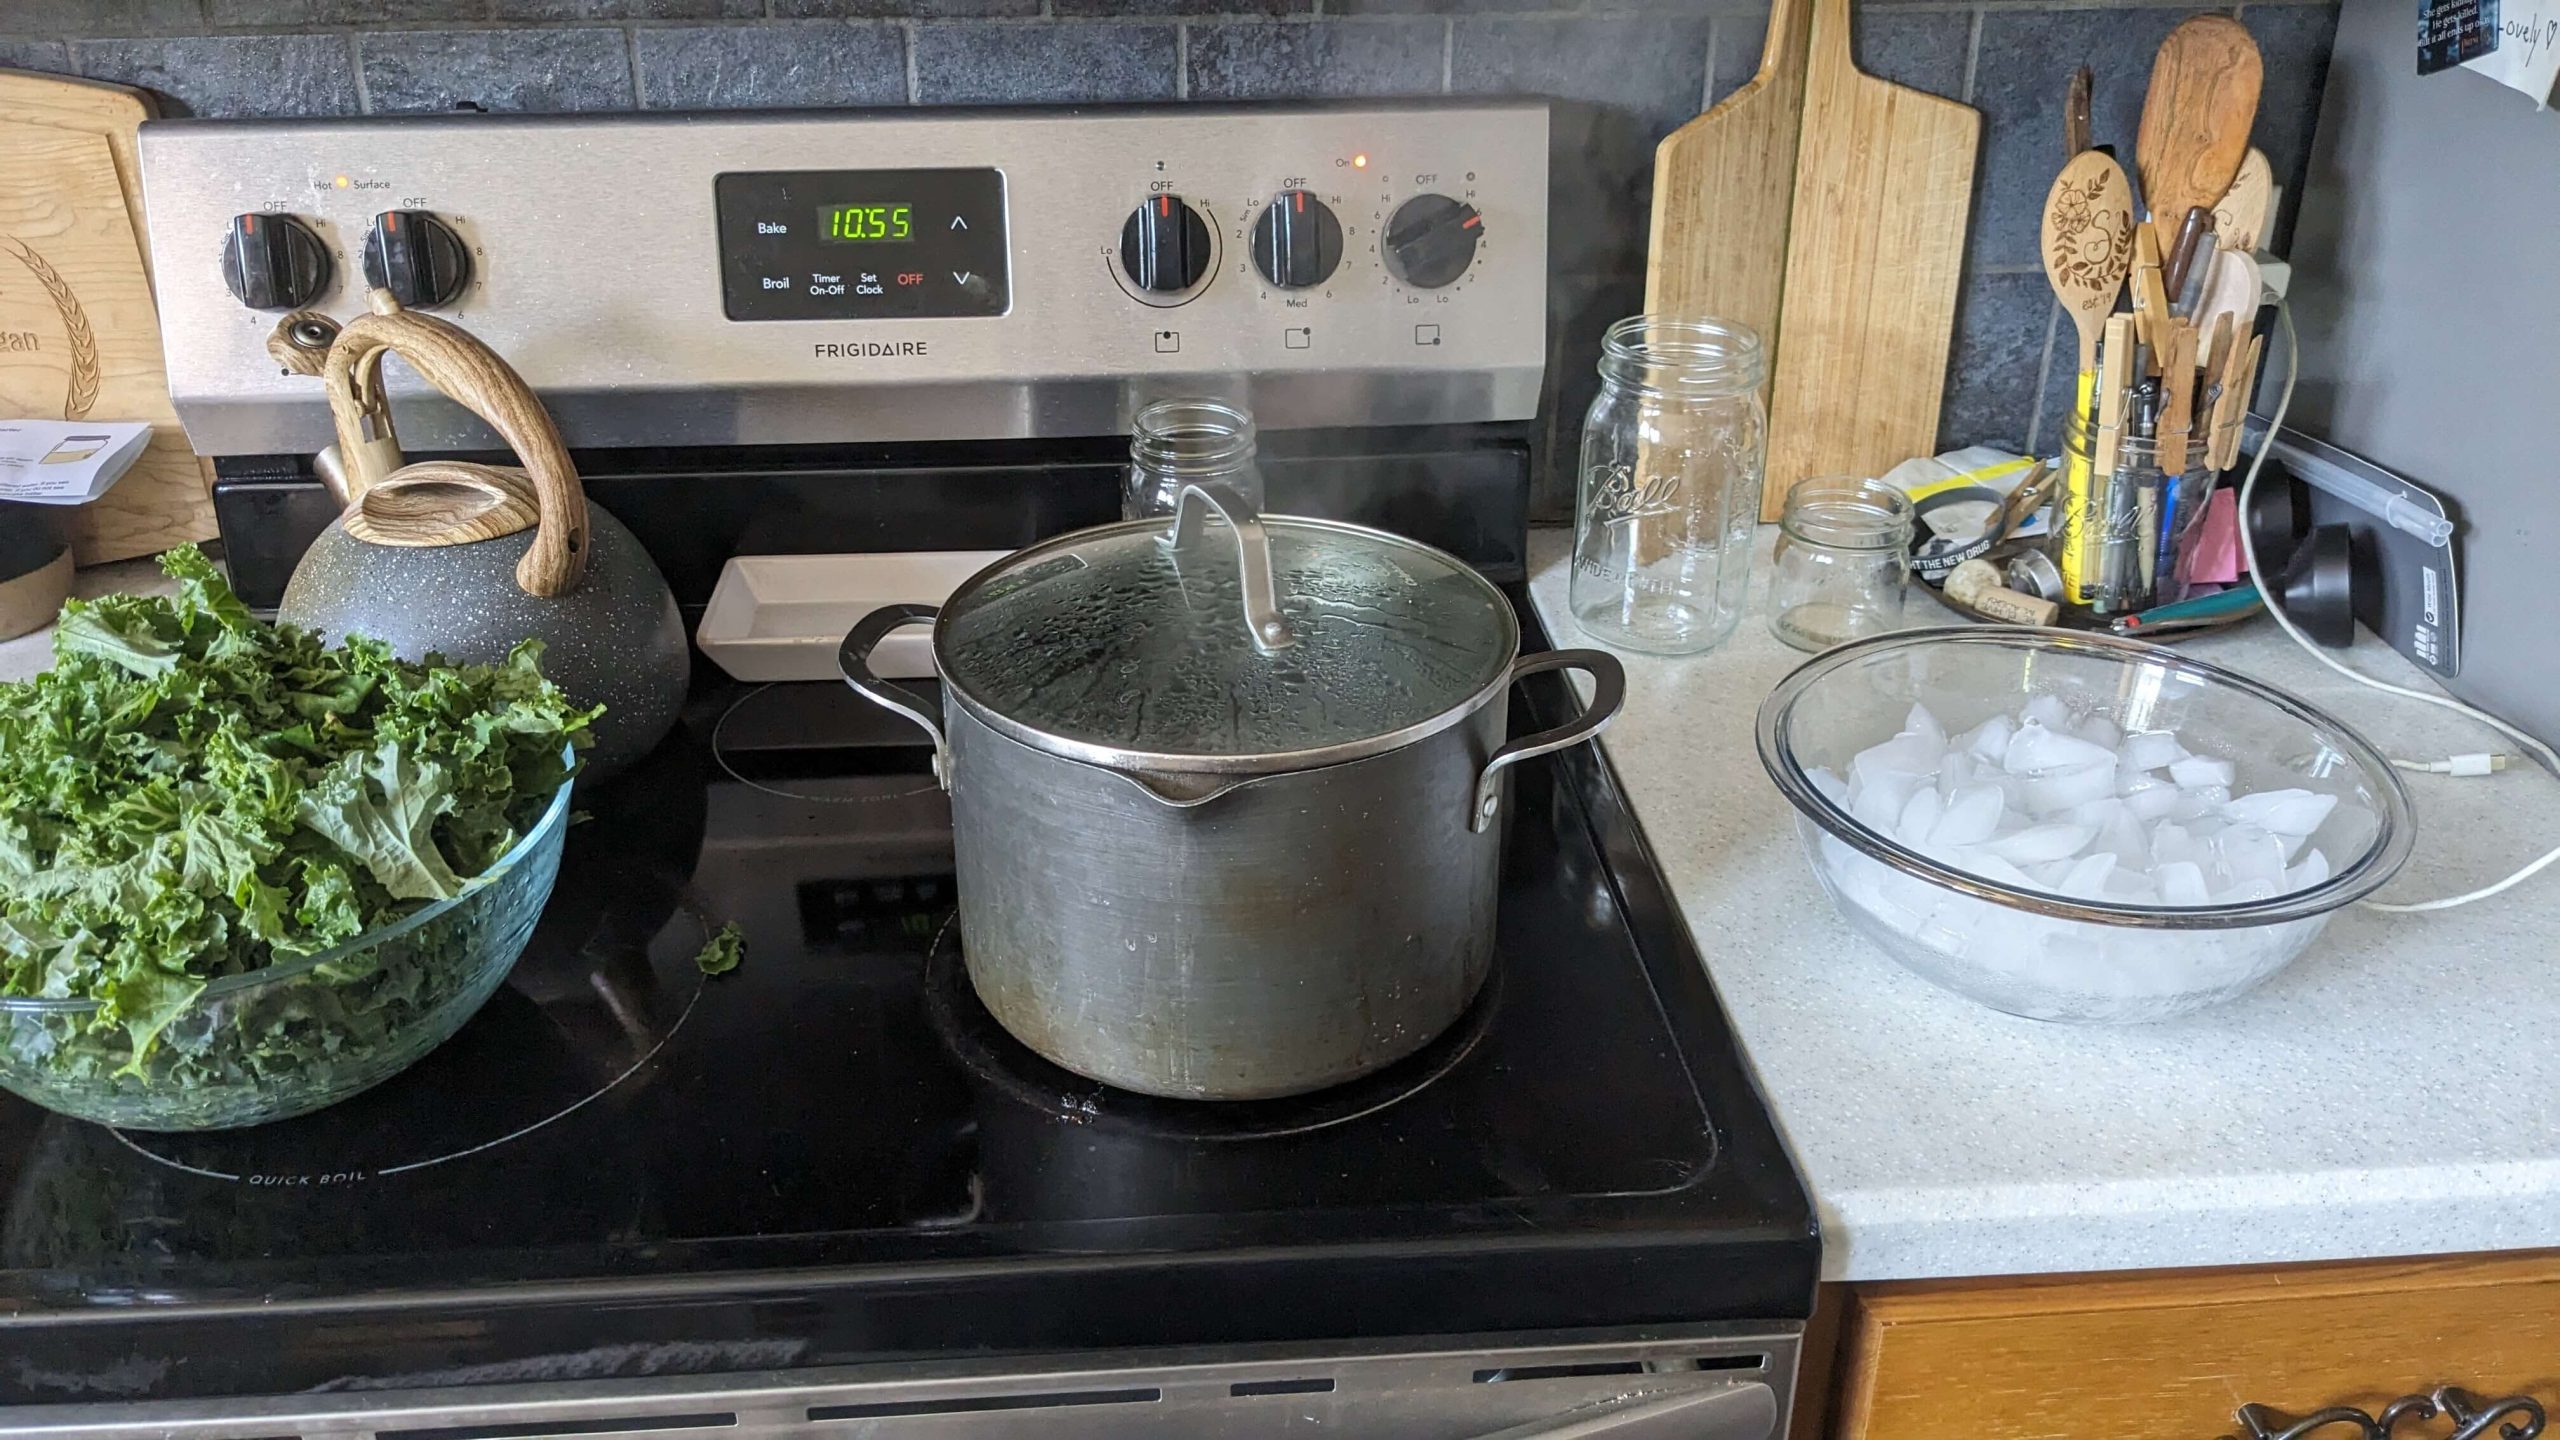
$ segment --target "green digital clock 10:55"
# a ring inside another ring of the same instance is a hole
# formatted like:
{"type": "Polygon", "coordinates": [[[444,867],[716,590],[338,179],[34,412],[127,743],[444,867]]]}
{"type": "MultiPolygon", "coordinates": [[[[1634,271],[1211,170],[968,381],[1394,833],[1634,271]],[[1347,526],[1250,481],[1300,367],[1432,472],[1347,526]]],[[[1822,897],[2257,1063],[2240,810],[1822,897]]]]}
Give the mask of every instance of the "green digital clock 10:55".
{"type": "Polygon", "coordinates": [[[820,237],[828,243],[843,244],[901,243],[912,239],[912,205],[905,203],[879,203],[875,204],[837,204],[821,207],[818,213],[820,237]]]}

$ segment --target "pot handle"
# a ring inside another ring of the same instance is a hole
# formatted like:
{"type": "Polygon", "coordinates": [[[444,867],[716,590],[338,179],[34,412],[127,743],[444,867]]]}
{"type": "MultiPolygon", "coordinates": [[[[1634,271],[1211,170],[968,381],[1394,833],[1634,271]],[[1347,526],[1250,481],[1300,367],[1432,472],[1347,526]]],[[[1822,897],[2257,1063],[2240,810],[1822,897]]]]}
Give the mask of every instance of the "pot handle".
{"type": "Polygon", "coordinates": [[[1240,588],[1248,633],[1257,650],[1268,655],[1293,646],[1296,640],[1278,605],[1267,536],[1257,507],[1224,482],[1186,483],[1178,499],[1175,523],[1167,542],[1177,552],[1189,547],[1206,524],[1206,512],[1216,512],[1234,531],[1238,552],[1240,588]]]}
{"type": "Polygon", "coordinates": [[[848,685],[865,698],[910,720],[932,737],[932,772],[944,789],[949,787],[947,740],[939,720],[928,703],[907,688],[891,684],[874,673],[869,666],[870,655],[888,634],[911,625],[933,622],[940,612],[937,606],[904,603],[879,606],[854,625],[839,646],[839,667],[848,685]]]}
{"type": "Polygon", "coordinates": [[[1595,737],[1615,718],[1623,705],[1625,689],[1624,669],[1614,656],[1598,650],[1572,649],[1541,652],[1520,658],[1512,666],[1508,680],[1513,684],[1526,675],[1560,669],[1578,669],[1594,677],[1594,696],[1579,716],[1565,724],[1510,741],[1493,754],[1479,777],[1469,828],[1478,834],[1488,830],[1499,816],[1502,770],[1521,761],[1542,756],[1595,737]]]}

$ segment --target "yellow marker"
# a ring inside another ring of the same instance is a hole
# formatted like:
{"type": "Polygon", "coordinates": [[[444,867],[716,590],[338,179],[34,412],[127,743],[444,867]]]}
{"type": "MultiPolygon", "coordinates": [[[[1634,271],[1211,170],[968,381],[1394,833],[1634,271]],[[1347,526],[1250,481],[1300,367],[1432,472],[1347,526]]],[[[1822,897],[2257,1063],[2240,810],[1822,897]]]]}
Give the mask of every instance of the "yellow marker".
{"type": "Polygon", "coordinates": [[[2056,549],[2065,602],[2077,604],[2086,602],[2084,553],[2087,514],[2092,492],[2092,462],[2088,450],[2095,447],[2089,423],[2097,377],[2093,371],[2081,371],[2076,378],[2074,417],[2082,436],[2082,446],[2075,447],[2067,424],[2064,439],[2064,492],[2060,509],[2056,549]]]}

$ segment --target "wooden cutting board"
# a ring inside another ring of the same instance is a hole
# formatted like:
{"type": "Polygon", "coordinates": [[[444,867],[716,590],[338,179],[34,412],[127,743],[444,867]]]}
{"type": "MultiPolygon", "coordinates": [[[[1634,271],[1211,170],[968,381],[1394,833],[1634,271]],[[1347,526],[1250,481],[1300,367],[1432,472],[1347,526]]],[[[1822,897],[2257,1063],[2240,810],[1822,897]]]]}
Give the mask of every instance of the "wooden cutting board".
{"type": "Polygon", "coordinates": [[[1664,139],[1657,148],[1645,308],[1652,315],[1708,316],[1740,322],[1760,332],[1765,362],[1774,365],[1806,79],[1813,0],[1775,0],[1760,68],[1741,88],[1664,139]]]}
{"type": "Polygon", "coordinates": [[[1912,456],[1933,454],[1952,336],[1980,130],[1980,114],[1967,106],[1864,75],[1850,58],[1850,0],[1815,0],[1779,325],[1785,343],[1775,371],[1763,519],[1778,515],[1787,488],[1810,475],[1876,476],[1912,456]]]}
{"type": "Polygon", "coordinates": [[[206,469],[186,442],[169,399],[145,254],[139,241],[140,187],[134,132],[151,108],[138,90],[0,70],[0,412],[11,416],[151,422],[155,435],[132,469],[100,500],[67,513],[66,526],[78,563],[91,564],[154,552],[215,534],[206,469]]]}

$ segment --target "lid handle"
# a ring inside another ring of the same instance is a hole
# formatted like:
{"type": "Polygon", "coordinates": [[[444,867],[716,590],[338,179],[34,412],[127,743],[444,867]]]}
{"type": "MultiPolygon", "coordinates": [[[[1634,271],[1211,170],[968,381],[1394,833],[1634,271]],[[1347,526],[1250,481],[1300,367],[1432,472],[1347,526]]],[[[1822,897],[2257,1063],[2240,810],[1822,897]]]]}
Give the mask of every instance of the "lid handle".
{"type": "Polygon", "coordinates": [[[1296,638],[1281,612],[1275,590],[1267,535],[1256,507],[1222,481],[1185,484],[1178,500],[1175,523],[1167,541],[1177,553],[1191,546],[1206,522],[1205,515],[1212,511],[1228,523],[1236,538],[1243,607],[1249,636],[1257,650],[1268,655],[1294,646],[1296,638]]]}

